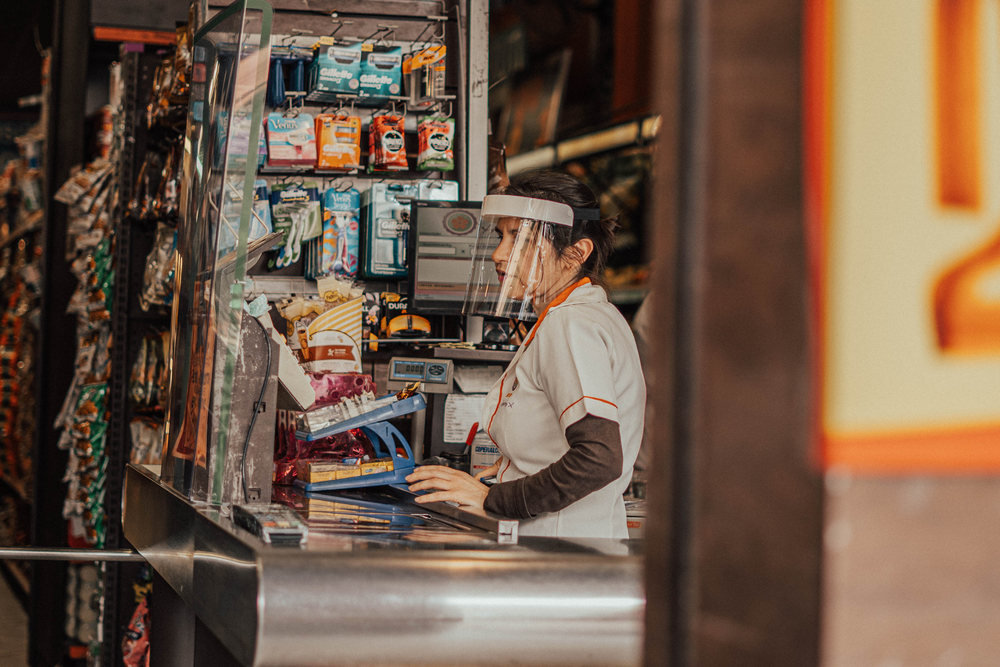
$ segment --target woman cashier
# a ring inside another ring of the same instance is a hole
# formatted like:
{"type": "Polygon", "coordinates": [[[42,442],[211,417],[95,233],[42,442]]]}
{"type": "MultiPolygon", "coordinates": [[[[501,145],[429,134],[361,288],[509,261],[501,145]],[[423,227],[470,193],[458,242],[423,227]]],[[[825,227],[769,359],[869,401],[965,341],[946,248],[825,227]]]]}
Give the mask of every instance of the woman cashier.
{"type": "Polygon", "coordinates": [[[597,199],[585,185],[565,174],[537,172],[514,177],[501,194],[485,197],[466,303],[466,313],[537,321],[500,379],[487,395],[481,425],[503,456],[492,466],[475,477],[443,466],[421,466],[407,478],[411,491],[437,490],[417,498],[419,502],[450,501],[522,521],[518,531],[524,535],[627,538],[626,517],[622,495],[629,482],[643,432],[645,388],[634,338],[624,318],[608,300],[599,278],[613,242],[616,220],[601,219],[597,199]],[[492,474],[498,479],[491,488],[477,480],[492,474]]]}

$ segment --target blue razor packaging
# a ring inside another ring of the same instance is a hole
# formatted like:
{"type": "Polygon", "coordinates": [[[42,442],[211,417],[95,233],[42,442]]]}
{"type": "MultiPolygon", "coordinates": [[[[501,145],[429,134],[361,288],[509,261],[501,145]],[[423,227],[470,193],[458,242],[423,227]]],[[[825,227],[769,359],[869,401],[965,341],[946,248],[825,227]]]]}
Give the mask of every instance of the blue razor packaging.
{"type": "Polygon", "coordinates": [[[377,99],[387,99],[401,94],[402,72],[402,48],[397,46],[371,45],[364,46],[373,49],[364,53],[361,63],[359,96],[377,99]]]}
{"type": "Polygon", "coordinates": [[[360,257],[363,275],[369,278],[402,278],[407,276],[406,251],[410,226],[409,216],[411,201],[418,196],[418,186],[410,183],[382,183],[373,184],[362,196],[362,237],[360,257]]]}

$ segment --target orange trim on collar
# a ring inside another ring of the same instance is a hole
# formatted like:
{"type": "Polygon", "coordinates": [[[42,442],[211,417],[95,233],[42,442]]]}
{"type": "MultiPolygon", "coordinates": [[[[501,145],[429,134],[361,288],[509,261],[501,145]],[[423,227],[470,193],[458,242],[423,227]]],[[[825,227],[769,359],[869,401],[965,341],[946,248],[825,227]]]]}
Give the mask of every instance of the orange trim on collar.
{"type": "Polygon", "coordinates": [[[550,309],[563,303],[575,289],[583,285],[591,282],[589,278],[585,277],[564,289],[553,301],[549,303],[543,311],[538,320],[535,324],[528,338],[523,345],[524,349],[528,347],[534,338],[537,331],[550,309]]]}

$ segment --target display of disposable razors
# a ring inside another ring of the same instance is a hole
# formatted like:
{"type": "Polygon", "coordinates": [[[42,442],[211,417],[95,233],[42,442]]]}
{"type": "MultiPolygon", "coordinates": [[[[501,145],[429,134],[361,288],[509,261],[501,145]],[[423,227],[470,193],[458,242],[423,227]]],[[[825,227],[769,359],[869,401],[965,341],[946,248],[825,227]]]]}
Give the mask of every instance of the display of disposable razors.
{"type": "Polygon", "coordinates": [[[321,216],[318,186],[314,181],[296,184],[280,183],[271,187],[271,208],[274,230],[283,233],[274,261],[274,268],[282,268],[298,261],[301,255],[301,246],[303,242],[319,236],[322,230],[321,216]]]}

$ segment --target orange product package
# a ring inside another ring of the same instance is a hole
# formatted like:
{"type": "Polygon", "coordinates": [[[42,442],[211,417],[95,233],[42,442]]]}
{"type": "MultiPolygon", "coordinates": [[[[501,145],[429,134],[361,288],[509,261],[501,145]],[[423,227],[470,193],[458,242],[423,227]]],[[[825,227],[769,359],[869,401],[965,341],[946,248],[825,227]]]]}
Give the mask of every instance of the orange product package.
{"type": "Polygon", "coordinates": [[[321,114],[316,117],[317,168],[344,171],[350,171],[360,168],[361,156],[361,120],[358,116],[321,114]]]}
{"type": "Polygon", "coordinates": [[[375,170],[408,170],[405,142],[404,126],[405,120],[403,115],[390,114],[373,117],[369,132],[369,165],[375,170]]]}

